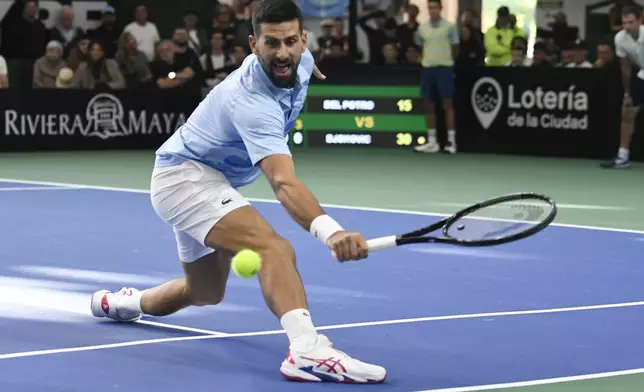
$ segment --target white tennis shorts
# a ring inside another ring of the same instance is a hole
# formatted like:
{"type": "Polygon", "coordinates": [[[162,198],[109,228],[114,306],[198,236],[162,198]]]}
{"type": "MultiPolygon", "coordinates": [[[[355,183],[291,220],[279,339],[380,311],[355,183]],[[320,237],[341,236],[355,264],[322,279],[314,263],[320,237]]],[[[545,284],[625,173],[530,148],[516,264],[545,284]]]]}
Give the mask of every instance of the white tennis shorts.
{"type": "Polygon", "coordinates": [[[179,256],[182,262],[191,262],[215,251],[204,244],[207,235],[217,222],[233,210],[250,204],[239,192],[235,190],[223,174],[214,169],[199,162],[188,160],[178,165],[153,169],[151,183],[151,199],[153,207],[159,217],[165,222],[173,227],[176,238],[179,256]]]}

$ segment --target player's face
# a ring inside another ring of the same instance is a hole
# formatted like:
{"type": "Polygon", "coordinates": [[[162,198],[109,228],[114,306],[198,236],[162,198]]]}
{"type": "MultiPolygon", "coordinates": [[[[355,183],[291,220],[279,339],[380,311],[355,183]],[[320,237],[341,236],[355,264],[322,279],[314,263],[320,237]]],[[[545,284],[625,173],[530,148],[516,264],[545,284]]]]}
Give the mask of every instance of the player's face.
{"type": "Polygon", "coordinates": [[[302,54],[306,47],[306,34],[300,32],[300,26],[298,20],[294,20],[277,24],[261,24],[259,37],[250,36],[250,45],[253,52],[257,55],[264,70],[276,86],[283,88],[289,88],[294,84],[302,54]]]}

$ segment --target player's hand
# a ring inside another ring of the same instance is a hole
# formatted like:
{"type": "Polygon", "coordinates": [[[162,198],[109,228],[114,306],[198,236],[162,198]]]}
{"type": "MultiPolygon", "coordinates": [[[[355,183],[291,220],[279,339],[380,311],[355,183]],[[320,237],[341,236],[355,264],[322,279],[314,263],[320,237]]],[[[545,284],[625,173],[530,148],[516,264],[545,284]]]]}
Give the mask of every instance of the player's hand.
{"type": "Polygon", "coordinates": [[[324,80],[326,79],[326,76],[318,69],[317,65],[314,64],[314,67],[313,72],[315,76],[319,79],[324,80]]]}
{"type": "Polygon", "coordinates": [[[337,232],[329,238],[327,244],[332,251],[336,259],[341,262],[352,260],[359,260],[367,258],[368,254],[368,246],[363,236],[359,233],[337,232]]]}

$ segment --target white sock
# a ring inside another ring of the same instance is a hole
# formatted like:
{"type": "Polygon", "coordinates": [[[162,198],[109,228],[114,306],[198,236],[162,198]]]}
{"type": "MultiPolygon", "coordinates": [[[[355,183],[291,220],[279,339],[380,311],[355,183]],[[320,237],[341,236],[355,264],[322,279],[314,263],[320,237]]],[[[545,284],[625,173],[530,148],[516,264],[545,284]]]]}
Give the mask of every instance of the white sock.
{"type": "Polygon", "coordinates": [[[629,159],[629,149],[623,148],[619,148],[618,152],[618,156],[620,159],[627,160],[629,159]]]}
{"type": "Polygon", "coordinates": [[[294,309],[284,314],[280,320],[281,324],[287,335],[290,342],[290,349],[297,352],[308,352],[317,342],[318,335],[312,322],[309,311],[305,309],[294,309]]]}
{"type": "Polygon", "coordinates": [[[437,133],[436,129],[428,129],[428,143],[435,143],[436,141],[436,133],[437,133]]]}
{"type": "Polygon", "coordinates": [[[448,141],[451,143],[455,144],[456,142],[456,134],[455,130],[449,130],[447,134],[448,134],[448,141]]]}
{"type": "Polygon", "coordinates": [[[129,296],[125,294],[121,299],[118,304],[119,308],[126,310],[130,312],[135,312],[140,313],[142,312],[140,302],[144,291],[133,291],[133,295],[129,296]]]}

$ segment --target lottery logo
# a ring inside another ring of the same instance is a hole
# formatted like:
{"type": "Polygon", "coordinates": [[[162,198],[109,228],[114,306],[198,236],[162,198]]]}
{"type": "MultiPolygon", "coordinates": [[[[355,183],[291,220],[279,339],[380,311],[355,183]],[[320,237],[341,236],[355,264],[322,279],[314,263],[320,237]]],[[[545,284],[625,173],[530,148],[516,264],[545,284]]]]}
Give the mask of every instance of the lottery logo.
{"type": "Polygon", "coordinates": [[[495,79],[488,77],[483,77],[477,81],[472,90],[471,97],[471,104],[476,115],[483,128],[487,130],[491,125],[497,116],[503,103],[503,93],[500,85],[495,79]]]}

